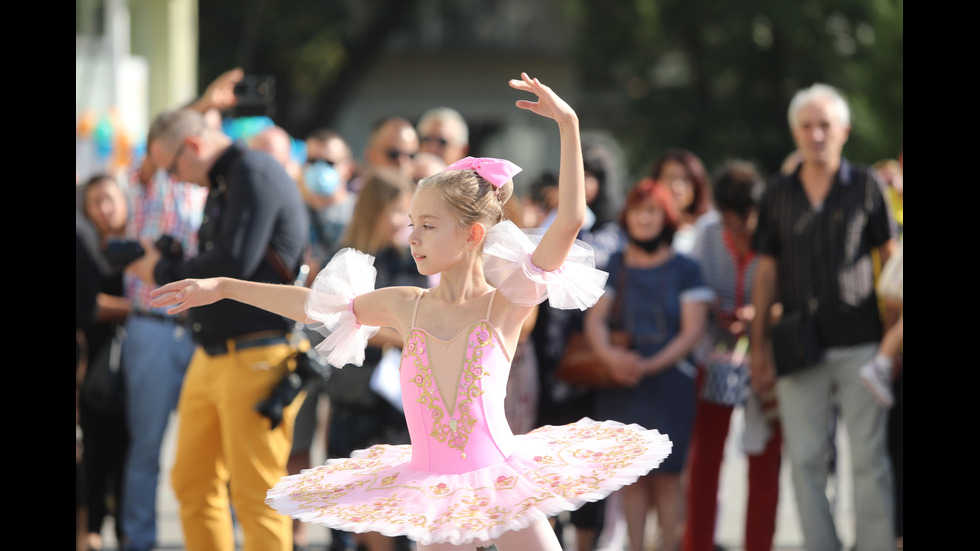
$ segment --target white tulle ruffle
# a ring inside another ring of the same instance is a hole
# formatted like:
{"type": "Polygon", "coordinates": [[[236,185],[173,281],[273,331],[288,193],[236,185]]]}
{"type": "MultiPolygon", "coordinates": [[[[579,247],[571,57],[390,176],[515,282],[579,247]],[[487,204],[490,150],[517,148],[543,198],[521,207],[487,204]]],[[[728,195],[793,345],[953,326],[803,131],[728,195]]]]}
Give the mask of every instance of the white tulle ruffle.
{"type": "Polygon", "coordinates": [[[584,310],[594,305],[602,294],[608,274],[595,268],[595,255],[591,245],[576,239],[562,269],[549,272],[541,270],[531,262],[531,254],[540,241],[543,232],[539,230],[521,230],[509,220],[495,225],[487,234],[484,247],[485,273],[488,281],[498,289],[513,302],[527,306],[541,303],[547,298],[553,308],[584,310]]]}
{"type": "Polygon", "coordinates": [[[347,364],[362,365],[368,340],[379,331],[379,327],[365,326],[358,323],[352,310],[352,301],[355,296],[374,290],[377,271],[374,267],[374,257],[351,248],[345,248],[338,252],[318,274],[311,288],[311,293],[305,306],[307,317],[318,322],[308,326],[324,335],[325,339],[316,346],[316,351],[332,365],[339,368],[347,364]]]}

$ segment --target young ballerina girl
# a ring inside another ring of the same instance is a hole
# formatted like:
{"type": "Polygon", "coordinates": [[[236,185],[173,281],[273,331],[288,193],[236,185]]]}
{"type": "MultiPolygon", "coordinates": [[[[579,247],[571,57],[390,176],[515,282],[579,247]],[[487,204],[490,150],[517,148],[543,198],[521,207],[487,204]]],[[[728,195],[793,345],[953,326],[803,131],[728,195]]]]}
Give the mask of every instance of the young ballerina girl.
{"type": "Polygon", "coordinates": [[[367,338],[381,327],[391,327],[405,337],[400,372],[403,405],[412,445],[378,445],[282,480],[268,492],[267,503],[284,514],[347,531],[405,535],[417,542],[420,551],[468,549],[493,543],[502,551],[562,549],[547,518],[601,499],[656,467],[672,450],[668,437],[639,426],[587,419],[563,426],[545,426],[522,436],[513,435],[504,416],[504,394],[522,323],[535,306],[547,297],[555,307],[586,309],[600,297],[607,274],[595,269],[591,249],[575,239],[585,214],[584,179],[577,114],[548,87],[524,73],[509,86],[535,94],[539,101],[519,100],[516,106],[557,121],[561,139],[559,205],[556,220],[543,235],[527,235],[503,217],[502,207],[513,191],[512,177],[521,170],[505,160],[467,158],[420,182],[411,207],[409,243],[420,274],[441,276],[435,288],[393,287],[374,290],[372,257],[349,248],[336,254],[309,289],[220,278],[176,282],[156,289],[156,304],[177,312],[228,298],[309,323],[322,323],[329,335],[318,348],[334,366],[362,362],[367,338]]]}

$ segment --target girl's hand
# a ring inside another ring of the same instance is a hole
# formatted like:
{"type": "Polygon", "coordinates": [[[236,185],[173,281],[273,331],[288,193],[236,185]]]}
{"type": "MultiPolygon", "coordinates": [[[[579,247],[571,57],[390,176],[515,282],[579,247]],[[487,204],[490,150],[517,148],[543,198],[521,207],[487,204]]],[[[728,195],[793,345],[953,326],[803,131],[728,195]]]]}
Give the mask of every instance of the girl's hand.
{"type": "Polygon", "coordinates": [[[537,114],[554,120],[559,123],[577,121],[577,116],[573,109],[547,86],[543,84],[536,78],[529,77],[526,73],[521,73],[521,79],[512,79],[509,83],[512,88],[529,92],[538,96],[538,101],[518,100],[515,105],[519,108],[531,111],[537,114]]]}
{"type": "Polygon", "coordinates": [[[151,307],[170,307],[167,313],[174,314],[185,311],[191,308],[211,304],[225,298],[220,291],[220,278],[202,279],[187,279],[162,286],[151,291],[151,307]]]}

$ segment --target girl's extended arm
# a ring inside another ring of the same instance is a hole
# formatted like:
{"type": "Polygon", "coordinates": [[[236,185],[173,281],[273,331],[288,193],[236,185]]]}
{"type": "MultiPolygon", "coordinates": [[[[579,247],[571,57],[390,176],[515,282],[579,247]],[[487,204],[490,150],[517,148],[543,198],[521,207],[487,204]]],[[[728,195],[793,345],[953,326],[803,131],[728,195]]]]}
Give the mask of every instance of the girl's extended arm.
{"type": "Polygon", "coordinates": [[[207,305],[225,299],[235,300],[303,323],[308,322],[304,307],[310,291],[308,288],[281,284],[260,283],[223,277],[204,279],[186,279],[168,284],[153,290],[151,305],[155,307],[169,307],[168,312],[174,314],[196,307],[207,305]]]}
{"type": "Polygon", "coordinates": [[[516,106],[555,120],[559,128],[561,147],[561,154],[559,178],[559,201],[555,220],[549,227],[532,256],[533,263],[543,270],[552,271],[562,267],[587,214],[584,187],[584,167],[578,117],[572,108],[548,87],[529,77],[526,73],[522,73],[522,78],[509,81],[512,88],[537,94],[538,102],[518,100],[516,106]]]}
{"type": "MultiPolygon", "coordinates": [[[[200,280],[188,279],[167,284],[152,291],[152,305],[156,307],[169,307],[168,312],[172,314],[213,303],[223,299],[235,300],[304,323],[316,322],[307,317],[305,308],[307,300],[311,292],[310,288],[280,284],[260,283],[229,278],[221,277],[200,280]]],[[[368,292],[357,296],[354,311],[359,324],[377,327],[391,327],[402,330],[396,320],[417,293],[413,288],[393,287],[368,292]]]]}

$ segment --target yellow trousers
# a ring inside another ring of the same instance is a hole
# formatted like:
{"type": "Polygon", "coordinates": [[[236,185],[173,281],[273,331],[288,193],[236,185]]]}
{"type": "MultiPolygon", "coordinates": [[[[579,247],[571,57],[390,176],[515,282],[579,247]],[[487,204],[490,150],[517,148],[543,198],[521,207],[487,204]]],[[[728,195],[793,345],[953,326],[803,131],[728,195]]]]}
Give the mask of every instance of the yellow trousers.
{"type": "Polygon", "coordinates": [[[273,430],[269,419],[256,412],[255,405],[271,396],[271,391],[294,365],[286,361],[291,351],[290,345],[284,343],[238,350],[230,343],[227,354],[210,356],[198,346],[186,374],[178,407],[179,421],[176,456],[172,474],[172,483],[179,505],[186,550],[191,551],[234,551],[235,543],[229,499],[243,531],[245,551],[292,551],[291,519],[280,514],[264,503],[266,492],[285,474],[290,451],[295,417],[304,397],[300,395],[285,409],[282,422],[273,430]]]}

